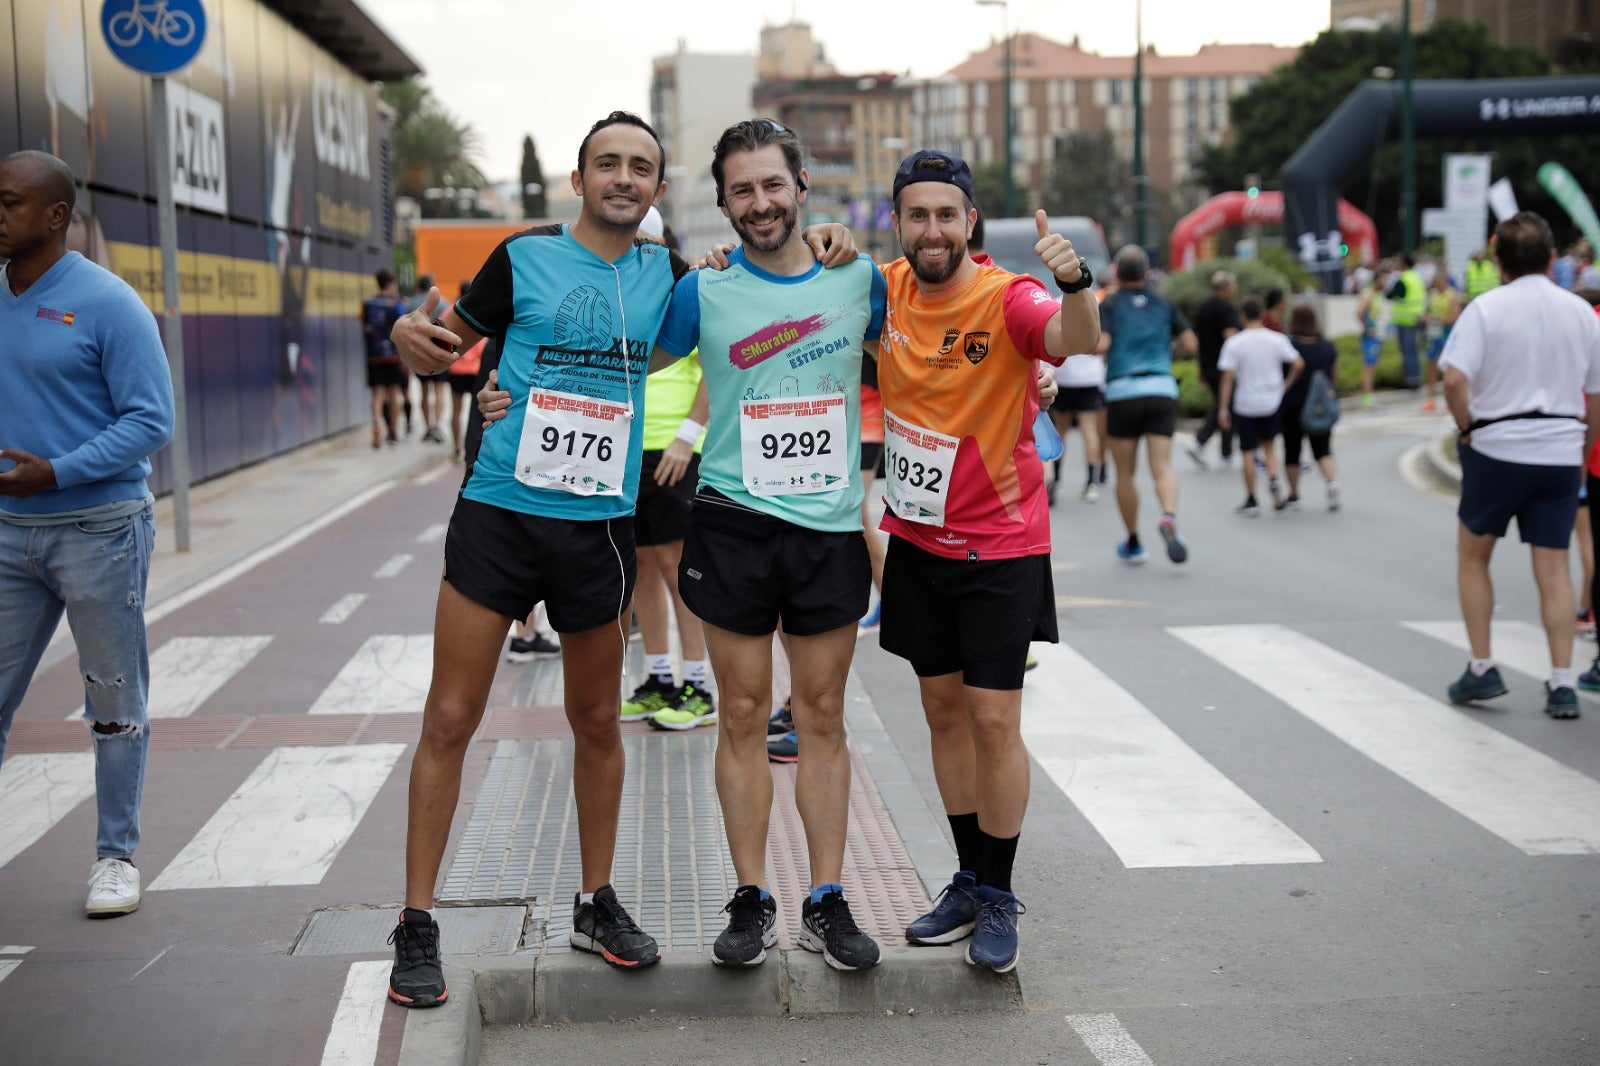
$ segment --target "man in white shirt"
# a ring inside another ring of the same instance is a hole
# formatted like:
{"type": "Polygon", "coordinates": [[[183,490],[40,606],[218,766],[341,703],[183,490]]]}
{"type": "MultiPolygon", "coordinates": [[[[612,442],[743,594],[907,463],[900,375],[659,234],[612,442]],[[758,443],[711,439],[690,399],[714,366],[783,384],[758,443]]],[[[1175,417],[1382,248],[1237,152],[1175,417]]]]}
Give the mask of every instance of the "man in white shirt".
{"type": "Polygon", "coordinates": [[[1243,329],[1225,339],[1217,363],[1221,376],[1218,423],[1224,431],[1233,430],[1237,435],[1246,500],[1234,513],[1247,517],[1259,517],[1260,510],[1255,495],[1255,452],[1261,448],[1275,510],[1282,510],[1287,502],[1278,479],[1279,470],[1274,442],[1281,430],[1279,410],[1283,396],[1305,367],[1302,359],[1284,334],[1264,327],[1262,298],[1250,295],[1240,305],[1243,329]],[[1283,367],[1290,368],[1286,379],[1283,367]]]}
{"type": "Polygon", "coordinates": [[[1464,704],[1503,695],[1507,690],[1491,658],[1490,625],[1494,596],[1489,567],[1493,550],[1515,516],[1522,540],[1529,545],[1552,662],[1544,709],[1552,718],[1575,719],[1579,714],[1571,662],[1575,607],[1567,554],[1585,458],[1600,423],[1600,324],[1586,302],[1554,285],[1548,275],[1554,256],[1553,236],[1544,218],[1525,210],[1496,227],[1495,255],[1506,283],[1473,299],[1458,319],[1441,358],[1446,401],[1459,429],[1462,495],[1458,511],[1458,587],[1472,657],[1464,674],[1448,687],[1451,701],[1464,704]]]}

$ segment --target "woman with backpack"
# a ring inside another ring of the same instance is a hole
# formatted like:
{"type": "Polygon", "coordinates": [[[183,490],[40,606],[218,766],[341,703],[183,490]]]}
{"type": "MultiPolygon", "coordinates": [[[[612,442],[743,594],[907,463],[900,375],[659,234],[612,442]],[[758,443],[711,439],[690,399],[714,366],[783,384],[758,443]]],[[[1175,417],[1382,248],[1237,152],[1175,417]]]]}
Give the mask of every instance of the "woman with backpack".
{"type": "Polygon", "coordinates": [[[1326,482],[1327,504],[1329,511],[1339,511],[1341,501],[1336,466],[1331,450],[1331,432],[1338,415],[1337,396],[1335,390],[1337,353],[1332,343],[1323,337],[1317,313],[1311,305],[1301,303],[1290,314],[1288,332],[1291,343],[1305,364],[1304,371],[1287,391],[1280,410],[1289,495],[1285,503],[1286,509],[1299,510],[1300,455],[1303,440],[1309,440],[1311,451],[1326,482]]]}

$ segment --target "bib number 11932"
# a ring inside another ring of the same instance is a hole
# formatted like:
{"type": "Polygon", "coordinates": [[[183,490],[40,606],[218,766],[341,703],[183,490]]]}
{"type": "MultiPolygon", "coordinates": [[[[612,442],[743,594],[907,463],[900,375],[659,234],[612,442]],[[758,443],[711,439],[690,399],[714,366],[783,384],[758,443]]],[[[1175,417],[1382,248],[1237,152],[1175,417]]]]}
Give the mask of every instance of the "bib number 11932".
{"type": "Polygon", "coordinates": [[[947,507],[949,483],[960,439],[924,428],[899,418],[886,410],[884,414],[885,428],[885,468],[887,484],[887,502],[891,512],[905,520],[936,526],[944,526],[947,507]]]}

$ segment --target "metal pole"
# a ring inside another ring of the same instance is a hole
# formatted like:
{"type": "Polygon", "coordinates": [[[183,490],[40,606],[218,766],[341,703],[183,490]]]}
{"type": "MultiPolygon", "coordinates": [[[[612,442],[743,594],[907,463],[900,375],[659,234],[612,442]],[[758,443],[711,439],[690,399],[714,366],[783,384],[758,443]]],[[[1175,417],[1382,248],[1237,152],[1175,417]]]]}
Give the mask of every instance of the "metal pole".
{"type": "Polygon", "coordinates": [[[1142,61],[1143,51],[1142,28],[1142,0],[1136,0],[1136,51],[1134,67],[1133,102],[1134,113],[1133,180],[1135,187],[1135,206],[1136,244],[1143,249],[1147,243],[1145,187],[1147,183],[1144,155],[1144,120],[1142,82],[1142,61]]]}
{"type": "Polygon", "coordinates": [[[187,419],[182,322],[179,299],[176,214],[172,191],[171,129],[165,76],[152,78],[152,93],[159,237],[163,280],[163,336],[171,374],[175,413],[174,432],[171,447],[176,548],[180,552],[190,551],[189,522],[189,498],[190,470],[187,437],[187,419]]]}
{"type": "Polygon", "coordinates": [[[1004,193],[1006,217],[1015,217],[1017,213],[1015,198],[1014,157],[1014,124],[1012,98],[1013,72],[1013,39],[1009,27],[1009,5],[1005,3],[1002,7],[1003,15],[1003,31],[1005,35],[1003,58],[1003,88],[1004,100],[1005,170],[1004,193]]]}
{"type": "Polygon", "coordinates": [[[1411,23],[1411,0],[1403,0],[1401,34],[1402,95],[1401,118],[1402,150],[1401,198],[1402,218],[1401,249],[1404,254],[1414,251],[1417,217],[1415,170],[1415,136],[1412,88],[1413,82],[1413,57],[1411,23]]]}

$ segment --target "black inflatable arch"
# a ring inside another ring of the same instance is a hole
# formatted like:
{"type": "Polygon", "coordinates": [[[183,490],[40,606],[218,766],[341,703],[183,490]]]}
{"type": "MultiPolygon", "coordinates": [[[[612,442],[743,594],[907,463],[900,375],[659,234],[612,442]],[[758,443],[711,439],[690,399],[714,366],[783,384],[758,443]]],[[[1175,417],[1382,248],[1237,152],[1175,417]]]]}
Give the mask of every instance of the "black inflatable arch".
{"type": "MultiPolygon", "coordinates": [[[[1280,175],[1285,205],[1283,224],[1286,242],[1299,253],[1308,270],[1318,276],[1325,292],[1338,293],[1343,282],[1336,208],[1342,185],[1353,172],[1365,165],[1379,144],[1400,138],[1402,83],[1395,80],[1368,80],[1359,85],[1281,168],[1280,175]]],[[[1453,137],[1482,139],[1545,136],[1600,130],[1600,75],[1539,78],[1413,81],[1414,134],[1419,138],[1453,137]]]]}

